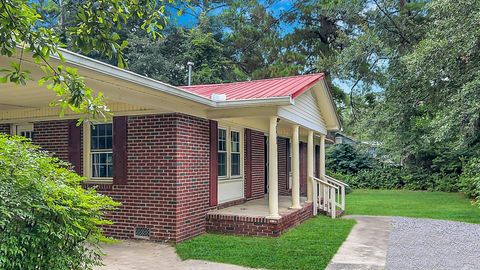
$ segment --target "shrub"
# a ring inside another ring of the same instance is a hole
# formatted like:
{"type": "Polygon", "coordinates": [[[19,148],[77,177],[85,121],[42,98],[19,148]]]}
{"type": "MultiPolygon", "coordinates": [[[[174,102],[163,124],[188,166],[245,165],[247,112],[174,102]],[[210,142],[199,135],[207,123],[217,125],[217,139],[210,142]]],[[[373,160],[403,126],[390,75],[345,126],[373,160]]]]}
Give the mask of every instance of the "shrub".
{"type": "Polygon", "coordinates": [[[100,265],[100,254],[99,243],[108,240],[103,235],[100,225],[110,224],[103,217],[104,212],[113,209],[117,204],[108,197],[98,194],[92,189],[86,190],[81,187],[82,178],[67,168],[68,164],[50,156],[23,138],[0,135],[0,269],[47,269],[51,270],[70,269],[91,269],[95,265],[100,265]]]}
{"type": "Polygon", "coordinates": [[[480,158],[472,158],[464,165],[462,174],[460,176],[460,183],[461,191],[465,193],[465,195],[471,198],[476,200],[476,204],[480,206],[480,158]]]}
{"type": "Polygon", "coordinates": [[[367,154],[363,152],[358,148],[348,144],[337,144],[329,148],[327,164],[328,168],[336,172],[347,174],[353,174],[366,169],[372,168],[372,161],[367,154]]]}

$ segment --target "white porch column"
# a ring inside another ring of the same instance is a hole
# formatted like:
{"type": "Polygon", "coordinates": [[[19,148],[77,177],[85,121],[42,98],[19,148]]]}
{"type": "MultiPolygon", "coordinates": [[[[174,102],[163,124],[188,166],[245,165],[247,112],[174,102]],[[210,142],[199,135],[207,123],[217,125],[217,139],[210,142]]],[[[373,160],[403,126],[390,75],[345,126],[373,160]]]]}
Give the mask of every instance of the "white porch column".
{"type": "Polygon", "coordinates": [[[326,174],[325,163],[325,137],[327,137],[323,134],[321,134],[320,139],[320,152],[319,169],[319,173],[320,179],[322,179],[324,178],[326,174]]]}
{"type": "Polygon", "coordinates": [[[314,144],[313,139],[314,141],[314,136],[313,131],[310,130],[308,133],[307,155],[307,201],[309,202],[313,202],[313,182],[312,177],[314,177],[314,144]]]}
{"type": "Polygon", "coordinates": [[[300,157],[299,152],[299,125],[294,125],[292,128],[292,155],[291,159],[292,177],[292,204],[291,208],[296,209],[301,209],[300,202],[300,169],[299,161],[300,157]]]}
{"type": "Polygon", "coordinates": [[[267,218],[277,219],[280,218],[278,207],[278,159],[277,146],[277,116],[270,116],[269,139],[269,146],[268,150],[269,156],[268,177],[268,181],[269,187],[268,186],[269,206],[269,210],[270,214],[267,218]]]}

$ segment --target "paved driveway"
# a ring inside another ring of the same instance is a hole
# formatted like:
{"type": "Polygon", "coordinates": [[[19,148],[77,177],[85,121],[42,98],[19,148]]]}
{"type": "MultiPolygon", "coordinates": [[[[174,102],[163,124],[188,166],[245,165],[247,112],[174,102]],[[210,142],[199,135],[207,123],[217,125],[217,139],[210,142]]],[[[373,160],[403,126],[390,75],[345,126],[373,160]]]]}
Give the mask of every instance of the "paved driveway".
{"type": "Polygon", "coordinates": [[[201,261],[193,260],[181,261],[175,252],[173,247],[165,244],[142,241],[137,241],[127,240],[117,244],[104,246],[104,251],[107,255],[103,259],[105,266],[98,267],[94,270],[181,270],[247,270],[248,268],[224,264],[201,261]]]}
{"type": "MultiPolygon", "coordinates": [[[[395,270],[412,269],[426,269],[459,270],[480,269],[480,225],[449,221],[393,217],[361,216],[347,216],[347,218],[354,218],[357,222],[351,233],[333,258],[327,269],[331,270],[346,269],[391,269],[395,270]]],[[[155,270],[159,269],[176,270],[244,270],[249,269],[232,265],[193,260],[181,261],[171,246],[164,244],[141,241],[134,241],[128,240],[118,244],[105,246],[104,250],[107,254],[104,258],[105,266],[96,268],[96,270],[155,270]]]]}
{"type": "Polygon", "coordinates": [[[446,270],[480,270],[480,225],[458,222],[440,220],[394,217],[360,216],[348,216],[345,218],[354,218],[357,223],[348,237],[330,263],[327,269],[331,270],[344,269],[360,269],[425,270],[439,269],[446,270]]]}

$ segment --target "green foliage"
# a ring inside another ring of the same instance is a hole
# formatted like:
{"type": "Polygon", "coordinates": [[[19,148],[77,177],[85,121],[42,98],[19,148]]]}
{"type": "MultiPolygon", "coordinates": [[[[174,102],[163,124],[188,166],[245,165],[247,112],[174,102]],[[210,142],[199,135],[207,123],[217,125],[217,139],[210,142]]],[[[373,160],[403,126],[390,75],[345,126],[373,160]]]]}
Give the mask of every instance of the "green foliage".
{"type": "Polygon", "coordinates": [[[247,77],[237,68],[233,61],[228,58],[224,55],[224,46],[221,42],[221,36],[206,32],[199,28],[195,28],[190,30],[186,30],[179,27],[170,27],[165,30],[163,39],[152,42],[150,38],[146,37],[141,33],[134,34],[130,34],[128,39],[129,45],[125,53],[125,57],[129,65],[129,69],[140,74],[175,85],[187,85],[187,62],[194,62],[192,77],[192,83],[197,84],[217,83],[243,80],[247,77]]]}
{"type": "Polygon", "coordinates": [[[39,64],[44,73],[43,77],[35,79],[41,84],[47,83],[49,89],[53,90],[59,98],[57,102],[61,107],[63,112],[67,109],[79,113],[86,113],[96,117],[104,117],[110,113],[101,94],[95,94],[84,82],[84,78],[78,74],[76,70],[62,64],[55,66],[49,58],[53,55],[57,55],[63,63],[64,61],[60,48],[68,45],[69,49],[87,54],[94,51],[110,59],[115,58],[119,67],[125,67],[125,62],[122,51],[127,45],[126,40],[120,38],[119,32],[133,20],[150,36],[155,38],[163,28],[166,22],[164,15],[165,1],[146,0],[141,5],[135,0],[122,1],[118,0],[96,1],[53,1],[1,0],[0,5],[0,55],[20,58],[11,63],[9,67],[3,67],[0,72],[4,74],[0,79],[0,83],[12,83],[25,85],[28,80],[34,80],[30,76],[30,71],[23,68],[21,63],[27,58],[31,58],[35,63],[39,64]]]}
{"type": "Polygon", "coordinates": [[[94,189],[84,190],[81,186],[82,178],[67,168],[68,164],[64,163],[33,146],[28,140],[18,137],[11,137],[0,134],[0,269],[50,269],[54,270],[73,269],[90,269],[100,263],[100,254],[99,243],[106,241],[99,226],[111,223],[103,217],[105,212],[113,209],[117,204],[108,197],[96,193],[94,189]]]}
{"type": "MultiPolygon", "coordinates": [[[[348,183],[352,189],[399,189],[422,190],[456,192],[459,190],[459,182],[458,175],[462,168],[462,161],[465,153],[455,152],[453,155],[451,151],[443,155],[431,150],[425,150],[406,160],[403,166],[397,165],[390,162],[380,160],[369,157],[361,147],[347,144],[337,144],[330,148],[327,154],[327,166],[330,175],[348,183]],[[456,159],[458,163],[453,162],[456,159]]],[[[381,148],[376,150],[381,153],[381,148]]]]}
{"type": "Polygon", "coordinates": [[[359,147],[348,144],[336,144],[328,149],[327,167],[334,172],[337,172],[347,174],[354,174],[360,171],[368,169],[373,166],[372,160],[365,152],[358,149],[359,147]]]}
{"type": "Polygon", "coordinates": [[[472,159],[465,164],[463,172],[460,177],[460,183],[462,192],[463,192],[469,197],[477,200],[476,203],[480,207],[480,158],[477,157],[472,159]]]}

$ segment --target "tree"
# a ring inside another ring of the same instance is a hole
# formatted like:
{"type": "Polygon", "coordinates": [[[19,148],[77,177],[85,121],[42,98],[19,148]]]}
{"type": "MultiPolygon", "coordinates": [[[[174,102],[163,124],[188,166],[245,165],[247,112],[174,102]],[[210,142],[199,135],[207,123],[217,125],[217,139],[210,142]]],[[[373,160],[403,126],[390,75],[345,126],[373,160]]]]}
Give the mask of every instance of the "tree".
{"type": "Polygon", "coordinates": [[[234,62],[225,55],[225,47],[222,43],[222,36],[211,32],[205,32],[203,27],[197,27],[190,29],[184,29],[179,27],[169,26],[164,33],[164,37],[153,42],[141,32],[130,35],[128,39],[129,45],[126,49],[125,56],[129,69],[137,73],[168,83],[175,85],[187,85],[187,62],[194,62],[192,77],[193,84],[202,84],[228,82],[244,80],[248,77],[236,66],[234,62]]]}
{"type": "Polygon", "coordinates": [[[64,62],[59,48],[68,46],[69,49],[87,54],[92,52],[96,52],[108,58],[115,58],[119,67],[125,67],[125,62],[122,51],[127,46],[127,42],[121,39],[118,33],[132,21],[139,22],[140,28],[145,30],[152,38],[156,38],[166,23],[164,13],[165,5],[175,0],[164,1],[146,0],[139,4],[137,0],[122,1],[118,0],[95,1],[59,0],[30,1],[24,0],[0,0],[0,54],[8,56],[18,55],[19,60],[11,63],[10,67],[5,67],[0,70],[5,75],[0,78],[0,82],[7,83],[26,84],[30,72],[22,67],[22,62],[25,57],[32,57],[41,67],[45,75],[39,80],[39,84],[47,84],[47,88],[53,90],[59,98],[58,104],[64,110],[69,109],[75,112],[92,114],[94,117],[105,116],[108,112],[101,94],[95,95],[92,90],[85,84],[83,79],[77,70],[64,65],[55,66],[50,59],[50,55],[56,55],[64,62]]]}
{"type": "Polygon", "coordinates": [[[0,268],[5,270],[22,269],[50,269],[54,270],[73,269],[92,269],[92,266],[99,265],[101,253],[99,243],[106,241],[100,226],[110,224],[104,217],[105,212],[112,210],[118,205],[108,197],[96,193],[94,189],[84,190],[81,185],[83,179],[68,168],[68,164],[60,161],[32,144],[25,138],[8,136],[0,134],[0,268]]]}

